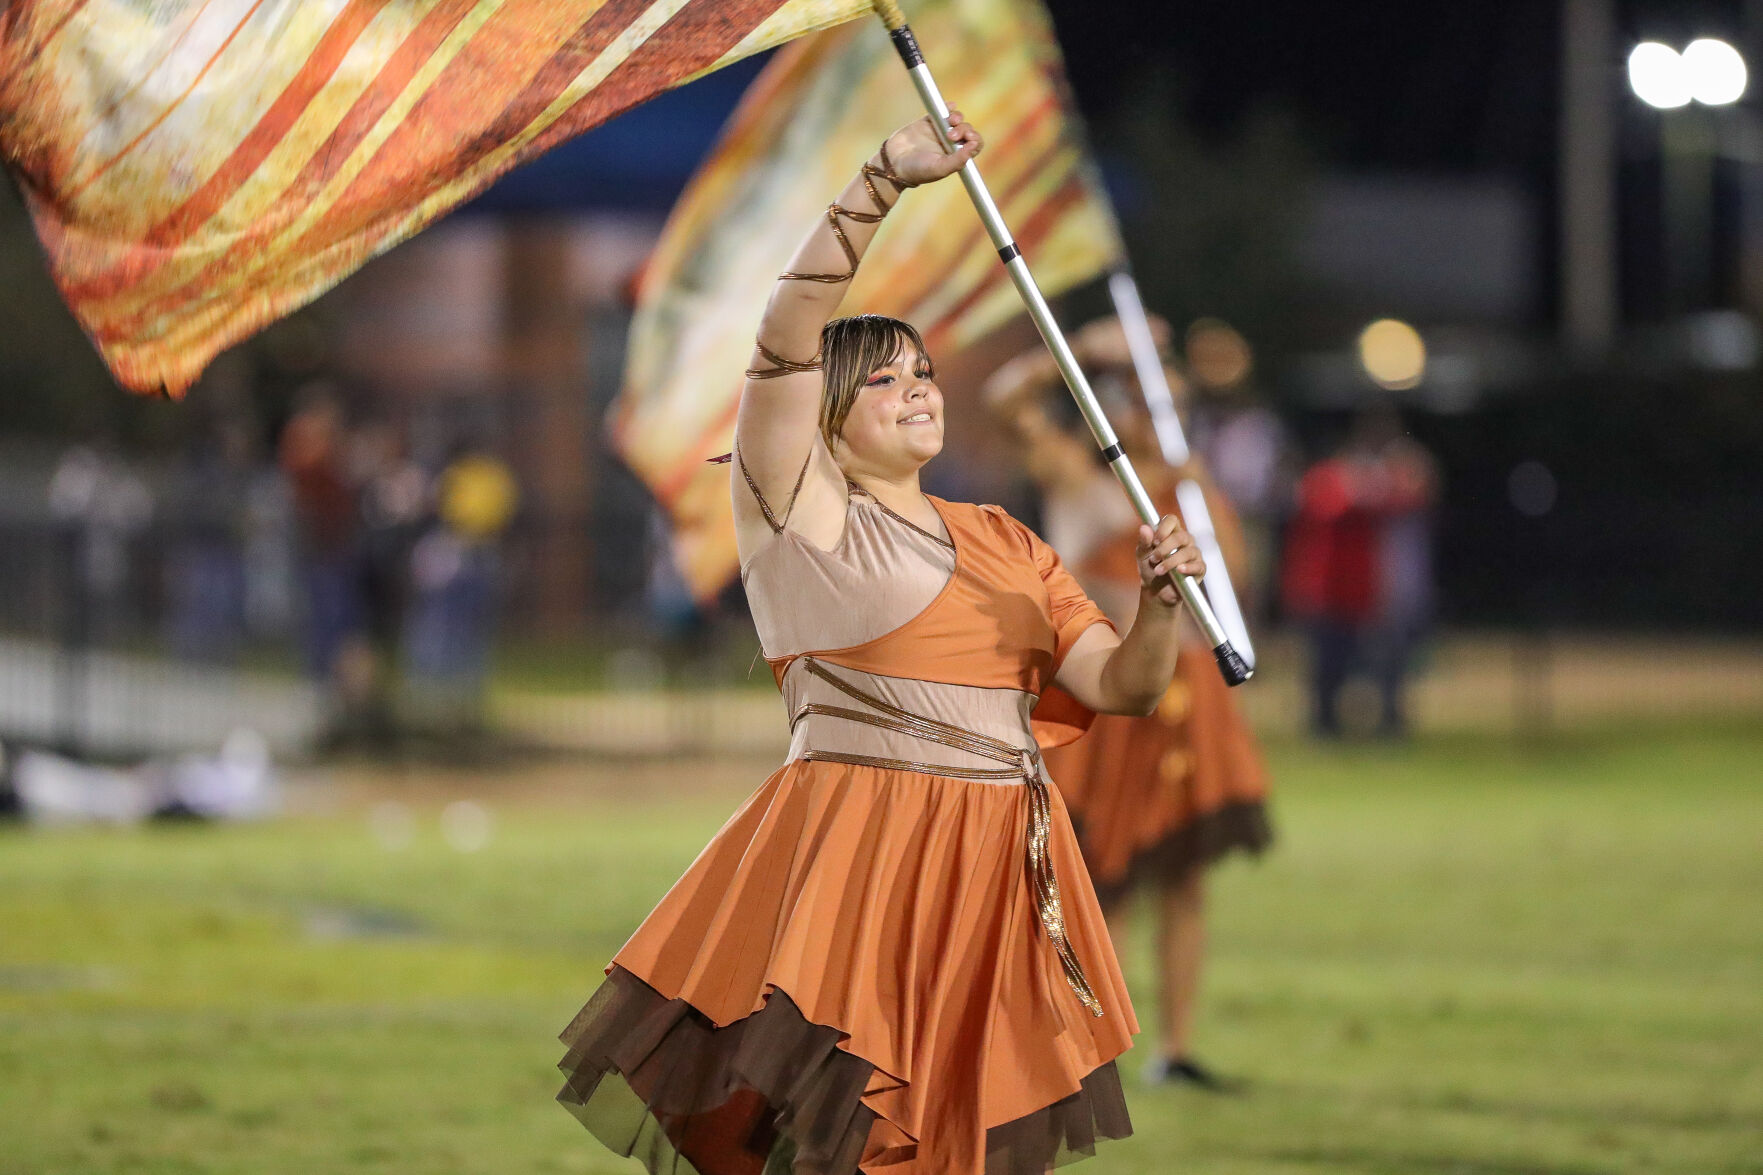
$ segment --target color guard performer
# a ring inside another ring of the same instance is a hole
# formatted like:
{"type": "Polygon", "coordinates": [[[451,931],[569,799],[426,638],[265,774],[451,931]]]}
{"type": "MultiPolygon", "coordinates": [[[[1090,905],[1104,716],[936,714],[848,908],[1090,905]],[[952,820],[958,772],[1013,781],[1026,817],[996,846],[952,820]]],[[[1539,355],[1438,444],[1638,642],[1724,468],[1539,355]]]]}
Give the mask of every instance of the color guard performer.
{"type": "Polygon", "coordinates": [[[919,469],[943,448],[943,395],[917,331],[897,319],[833,317],[878,223],[910,187],[949,176],[982,148],[978,134],[955,113],[948,155],[925,119],[894,133],[806,238],[767,305],[741,401],[731,479],[743,577],[763,647],[786,703],[793,736],[788,761],[747,800],[612,961],[608,979],[566,1031],[564,1101],[601,1141],[659,1174],[1037,1175],[1131,1129],[1114,1063],[1137,1026],[1068,817],[1039,749],[1076,735],[1096,711],[1148,714],[1176,674],[1180,605],[1168,573],[1201,574],[1204,561],[1173,515],[1142,529],[1133,557],[1141,579],[1135,623],[1121,637],[1040,538],[998,508],[942,501],[920,492],[919,469]]]}
{"type": "MultiPolygon", "coordinates": [[[[1229,1086],[1192,1057],[1190,1040],[1205,948],[1204,872],[1211,863],[1232,851],[1261,852],[1272,837],[1264,809],[1269,780],[1255,740],[1216,668],[1210,649],[1195,626],[1185,622],[1178,671],[1152,716],[1103,716],[1082,739],[1048,752],[1047,763],[1073,815],[1085,858],[1119,947],[1123,947],[1128,896],[1140,884],[1155,891],[1161,1051],[1146,1071],[1148,1080],[1181,1083],[1219,1092],[1229,1086]]],[[[1133,624],[1139,604],[1135,566],[1138,520],[1097,455],[1081,419],[1066,399],[1058,370],[1044,350],[1012,359],[987,382],[986,401],[1019,446],[1026,468],[1042,493],[1042,527],[1047,539],[1087,592],[1119,627],[1133,624]]],[[[1196,460],[1179,470],[1164,463],[1135,377],[1126,339],[1117,319],[1089,323],[1072,341],[1079,361],[1093,378],[1131,460],[1160,508],[1173,510],[1175,485],[1190,477],[1200,482],[1228,564],[1235,570],[1246,566],[1236,514],[1196,460]]],[[[1171,369],[1167,381],[1178,394],[1185,382],[1171,369]]],[[[1154,320],[1160,344],[1167,340],[1168,325],[1154,320]]]]}

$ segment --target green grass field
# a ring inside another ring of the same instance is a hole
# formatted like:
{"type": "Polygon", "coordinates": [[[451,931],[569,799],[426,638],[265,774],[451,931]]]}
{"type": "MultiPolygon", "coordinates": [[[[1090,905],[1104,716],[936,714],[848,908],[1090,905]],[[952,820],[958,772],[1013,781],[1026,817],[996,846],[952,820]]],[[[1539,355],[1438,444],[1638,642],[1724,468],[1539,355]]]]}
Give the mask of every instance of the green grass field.
{"type": "MultiPolygon", "coordinates": [[[[1214,955],[1199,1052],[1253,1085],[1236,1099],[1137,1086],[1138,1056],[1124,1064],[1138,1133],[1081,1170],[1209,1175],[1601,1175],[1608,1172],[1763,1173],[1763,729],[1649,729],[1573,738],[1541,750],[1470,737],[1413,748],[1274,746],[1280,844],[1261,865],[1233,864],[1214,875],[1214,955]]],[[[666,767],[548,766],[543,787],[500,778],[393,776],[377,794],[403,799],[418,815],[414,842],[395,852],[379,846],[365,816],[373,788],[339,788],[331,806],[258,828],[168,827],[132,832],[0,832],[0,1174],[634,1172],[605,1153],[553,1102],[555,1033],[591,991],[603,962],[764,767],[686,762],[671,772],[690,784],[665,799],[666,767]],[[473,792],[496,812],[495,836],[480,853],[455,852],[439,833],[440,795],[473,792]]]]}

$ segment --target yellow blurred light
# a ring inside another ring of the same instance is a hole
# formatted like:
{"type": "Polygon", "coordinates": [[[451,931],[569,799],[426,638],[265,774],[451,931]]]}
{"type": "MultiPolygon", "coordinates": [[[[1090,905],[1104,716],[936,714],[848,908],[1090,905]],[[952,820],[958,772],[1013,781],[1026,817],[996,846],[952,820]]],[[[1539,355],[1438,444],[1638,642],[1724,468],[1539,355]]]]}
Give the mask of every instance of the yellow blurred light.
{"type": "Polygon", "coordinates": [[[1253,370],[1253,353],[1245,338],[1237,330],[1221,320],[1202,317],[1188,328],[1186,339],[1186,355],[1189,371],[1196,382],[1204,388],[1228,389],[1243,383],[1253,370]]]}
{"type": "Polygon", "coordinates": [[[1418,386],[1425,374],[1427,355],[1425,344],[1418,331],[1407,323],[1392,319],[1381,319],[1367,326],[1359,338],[1358,347],[1361,364],[1371,379],[1386,390],[1406,390],[1418,386]]]}

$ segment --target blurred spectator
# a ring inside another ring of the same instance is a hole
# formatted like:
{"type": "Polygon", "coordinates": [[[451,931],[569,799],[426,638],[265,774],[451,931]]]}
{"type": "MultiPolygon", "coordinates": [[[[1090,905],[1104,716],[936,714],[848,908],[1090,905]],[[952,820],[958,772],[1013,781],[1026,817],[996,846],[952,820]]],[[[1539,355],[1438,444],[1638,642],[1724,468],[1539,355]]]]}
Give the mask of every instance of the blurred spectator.
{"type": "Polygon", "coordinates": [[[176,655],[196,660],[229,661],[236,657],[245,634],[247,512],[253,481],[250,436],[242,424],[231,420],[218,422],[209,435],[189,452],[177,474],[168,515],[177,523],[165,570],[168,605],[166,625],[169,644],[176,655]]]}
{"type": "Polygon", "coordinates": [[[451,730],[473,730],[481,726],[500,575],[499,543],[518,506],[518,489],[510,469],[496,458],[462,444],[438,478],[435,523],[413,547],[410,564],[413,595],[406,628],[405,652],[411,697],[430,718],[449,720],[451,730]]]}
{"type": "Polygon", "coordinates": [[[1275,533],[1291,498],[1291,445],[1284,423],[1263,401],[1253,380],[1254,356],[1246,340],[1229,325],[1214,319],[1200,319],[1190,327],[1185,341],[1191,379],[1196,391],[1189,414],[1192,447],[1203,456],[1218,487],[1238,507],[1248,563],[1236,574],[1244,613],[1252,619],[1263,608],[1257,585],[1272,584],[1275,558],[1275,533]]]}
{"type": "Polygon", "coordinates": [[[72,587],[70,603],[77,640],[112,640],[126,634],[132,614],[133,543],[153,517],[153,499],[145,482],[125,465],[106,442],[74,446],[63,455],[50,480],[48,506],[65,539],[72,587]]]}
{"type": "Polygon", "coordinates": [[[411,598],[412,553],[431,514],[430,474],[408,456],[405,438],[397,427],[384,420],[368,422],[356,429],[349,443],[349,484],[358,487],[360,586],[364,628],[374,654],[371,711],[387,724],[393,707],[392,677],[404,631],[411,598]]]}
{"type": "Polygon", "coordinates": [[[1298,483],[1295,515],[1288,533],[1283,572],[1284,603],[1289,613],[1306,624],[1312,645],[1312,730],[1320,737],[1338,737],[1342,731],[1339,702],[1342,689],[1355,671],[1364,670],[1373,678],[1380,696],[1379,735],[1398,738],[1406,733],[1405,682],[1410,663],[1433,615],[1431,509],[1437,497],[1437,474],[1432,456],[1404,433],[1394,409],[1384,406],[1362,413],[1339,453],[1312,466],[1298,483]]]}
{"type": "Polygon", "coordinates": [[[254,638],[284,637],[292,632],[300,609],[298,545],[291,488],[279,469],[271,465],[256,467],[248,486],[243,510],[245,521],[245,614],[247,628],[254,638]]]}
{"type": "Polygon", "coordinates": [[[376,675],[373,651],[366,632],[359,505],[346,468],[346,438],[343,408],[329,387],[310,388],[283,432],[279,460],[289,483],[296,523],[298,558],[305,595],[304,640],[307,671],[327,692],[333,740],[371,734],[377,717],[371,713],[376,675]]]}

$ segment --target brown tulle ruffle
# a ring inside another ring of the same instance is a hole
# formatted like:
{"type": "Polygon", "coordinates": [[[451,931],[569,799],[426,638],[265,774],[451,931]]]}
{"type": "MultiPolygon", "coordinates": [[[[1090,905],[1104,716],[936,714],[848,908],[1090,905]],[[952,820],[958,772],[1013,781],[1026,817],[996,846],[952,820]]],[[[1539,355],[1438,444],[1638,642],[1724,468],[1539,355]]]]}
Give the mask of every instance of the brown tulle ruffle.
{"type": "MultiPolygon", "coordinates": [[[[569,1050],[559,1066],[567,1078],[558,1098],[609,1150],[638,1158],[653,1175],[887,1175],[894,1170],[918,1172],[917,1142],[877,1116],[862,1100],[866,1090],[897,1085],[899,1081],[842,1049],[840,1031],[808,1021],[787,994],[773,990],[760,1010],[721,1029],[683,1000],[670,999],[622,968],[616,968],[560,1037],[569,1050]]],[[[1093,1154],[1097,1140],[1126,1137],[1132,1130],[1116,1068],[1111,1061],[1082,1079],[1082,1089],[1047,1107],[987,1131],[984,1175],[1042,1175],[1056,1166],[1093,1154]]]]}
{"type": "MultiPolygon", "coordinates": [[[[1123,876],[1105,879],[1093,876],[1098,898],[1106,906],[1115,903],[1140,884],[1153,884],[1181,879],[1193,870],[1206,867],[1232,852],[1242,851],[1258,857],[1273,842],[1273,830],[1264,805],[1261,801],[1236,802],[1193,819],[1135,854],[1123,876]]],[[[1083,831],[1081,820],[1075,817],[1081,839],[1083,831]]]]}

